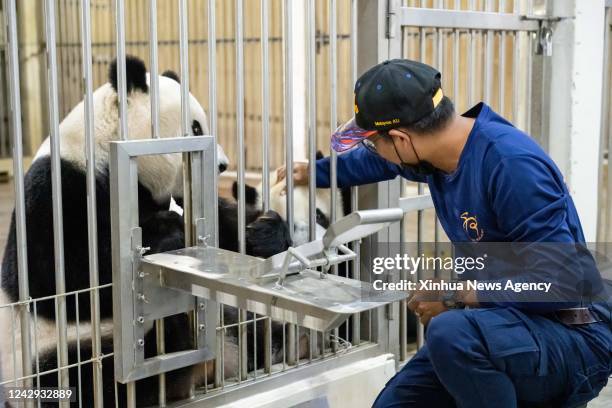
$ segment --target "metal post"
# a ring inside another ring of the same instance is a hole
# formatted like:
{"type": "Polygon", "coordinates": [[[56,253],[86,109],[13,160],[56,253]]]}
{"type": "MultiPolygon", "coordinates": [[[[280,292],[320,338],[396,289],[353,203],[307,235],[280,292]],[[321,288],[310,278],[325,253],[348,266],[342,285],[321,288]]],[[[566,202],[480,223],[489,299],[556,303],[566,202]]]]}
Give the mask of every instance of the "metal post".
{"type": "MultiPolygon", "coordinates": [[[[334,132],[338,122],[337,117],[337,5],[336,0],[329,0],[329,39],[330,62],[329,66],[330,88],[330,134],[334,132]]],[[[331,208],[330,213],[330,222],[335,222],[337,218],[337,195],[338,191],[337,178],[337,154],[335,150],[330,149],[330,204],[331,208]]],[[[332,341],[332,350],[335,354],[337,350],[337,341],[332,341]]],[[[338,270],[337,265],[333,265],[332,270],[333,274],[338,274],[338,270]]],[[[338,337],[338,329],[334,329],[333,334],[336,340],[338,337]]]]}
{"type": "Polygon", "coordinates": [[[262,149],[262,195],[263,211],[266,212],[270,209],[270,184],[269,151],[269,141],[270,99],[269,59],[269,5],[268,0],[261,0],[261,47],[262,69],[262,140],[263,144],[262,149]]]}
{"type": "MultiPolygon", "coordinates": [[[[30,297],[29,292],[25,206],[23,158],[23,142],[22,135],[20,83],[18,49],[17,20],[15,0],[7,0],[4,2],[7,32],[8,78],[10,116],[12,135],[12,153],[15,201],[15,219],[17,250],[17,260],[19,295],[20,302],[27,302],[30,297]]],[[[26,303],[19,308],[21,328],[21,362],[23,375],[30,375],[32,370],[30,324],[30,316],[26,303]]],[[[32,387],[32,379],[27,379],[21,384],[25,387],[32,387]]],[[[12,367],[16,366],[15,360],[12,367]]]]}
{"type": "Polygon", "coordinates": [[[126,71],[125,29],[125,15],[124,2],[121,0],[115,0],[116,22],[115,20],[116,32],[116,48],[117,78],[119,106],[119,136],[121,140],[128,140],[127,109],[127,94],[126,71]]]}
{"type": "MultiPolygon", "coordinates": [[[[293,76],[293,59],[291,54],[292,48],[291,46],[293,38],[293,1],[284,1],[283,29],[284,53],[284,118],[285,140],[285,165],[287,170],[286,185],[286,219],[289,226],[290,236],[293,237],[294,231],[294,194],[293,190],[294,186],[292,174],[293,168],[293,92],[292,84],[293,76]]],[[[296,334],[296,325],[288,324],[287,359],[289,364],[293,364],[296,360],[295,338],[296,334]]]]}
{"type": "MultiPolygon", "coordinates": [[[[358,62],[358,38],[357,31],[358,25],[357,21],[358,17],[358,0],[351,0],[351,74],[353,87],[356,83],[358,78],[358,70],[357,66],[358,62]]],[[[360,263],[361,241],[357,241],[353,243],[353,250],[356,255],[355,259],[352,263],[353,270],[353,274],[352,278],[359,280],[361,279],[360,263]]],[[[360,344],[361,332],[361,318],[360,314],[354,314],[353,319],[352,342],[355,346],[360,344]]],[[[351,188],[351,210],[354,211],[358,210],[359,206],[358,198],[359,192],[359,188],[355,186],[351,188]]]]}
{"type": "MultiPolygon", "coordinates": [[[[216,74],[216,13],[215,0],[208,0],[208,79],[209,85],[209,108],[210,132],[214,139],[216,148],[217,142],[217,97],[216,74]]],[[[213,242],[215,246],[218,246],[218,206],[214,205],[214,217],[216,221],[214,224],[214,237],[213,242]]],[[[213,185],[212,189],[215,203],[218,202],[218,178],[216,174],[212,181],[213,185]]],[[[215,147],[213,157],[216,164],[218,161],[217,150],[215,147]]]]}
{"type": "MultiPolygon", "coordinates": [[[[493,52],[494,50],[493,45],[493,41],[494,31],[488,29],[485,33],[485,45],[484,68],[484,100],[487,104],[491,104],[492,93],[493,71],[493,52]]],[[[492,0],[486,0],[485,5],[486,11],[492,11],[493,7],[492,0]]]]}
{"type": "Polygon", "coordinates": [[[152,138],[160,138],[160,132],[159,117],[160,113],[159,102],[158,49],[157,22],[157,0],[150,0],[149,15],[149,28],[150,64],[150,84],[151,106],[151,116],[152,138]]]}
{"type": "MultiPolygon", "coordinates": [[[[92,55],[91,32],[91,0],[84,0],[81,9],[81,24],[84,96],[85,152],[87,167],[86,177],[87,181],[87,216],[89,267],[89,275],[90,287],[97,288],[99,284],[98,255],[97,224],[96,183],[94,128],[92,55]]],[[[91,322],[92,328],[92,359],[101,357],[100,313],[99,290],[95,289],[90,293],[91,322]]],[[[93,385],[94,407],[99,408],[103,406],[102,362],[95,359],[92,364],[93,376],[93,385]]]]}
{"type": "MultiPolygon", "coordinates": [[[[54,260],[55,264],[55,283],[57,298],[57,313],[56,317],[58,334],[58,368],[68,366],[67,323],[65,289],[65,272],[63,226],[62,188],[60,153],[59,126],[59,106],[57,70],[55,11],[55,0],[46,0],[45,5],[45,22],[47,46],[46,48],[48,64],[48,95],[50,139],[53,211],[54,260]]],[[[59,369],[58,374],[58,385],[63,388],[69,387],[68,369],[59,369]]],[[[69,407],[69,402],[63,401],[59,405],[69,407]]]]}
{"type": "MultiPolygon", "coordinates": [[[[244,254],[246,251],[246,223],[245,182],[244,122],[244,46],[243,39],[244,31],[243,0],[236,0],[236,112],[237,136],[238,172],[238,229],[239,251],[244,254]]],[[[246,328],[241,323],[238,326],[239,340],[239,380],[246,379],[247,371],[247,353],[246,328]]],[[[246,312],[239,309],[239,323],[246,320],[246,312]]]]}

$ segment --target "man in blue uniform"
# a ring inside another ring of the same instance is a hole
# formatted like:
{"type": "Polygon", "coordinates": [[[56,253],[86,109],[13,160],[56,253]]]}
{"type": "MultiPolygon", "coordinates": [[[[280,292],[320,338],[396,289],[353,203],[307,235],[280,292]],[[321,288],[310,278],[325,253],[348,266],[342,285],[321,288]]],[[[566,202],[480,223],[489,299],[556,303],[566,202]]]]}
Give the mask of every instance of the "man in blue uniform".
{"type": "MultiPolygon", "coordinates": [[[[398,175],[410,180],[427,183],[441,224],[452,243],[471,242],[555,243],[570,245],[585,242],[578,214],[559,170],[547,154],[528,136],[481,102],[463,115],[456,114],[452,103],[442,92],[439,72],[424,64],[406,60],[391,60],[372,67],[355,84],[355,117],[340,128],[332,137],[332,146],[338,153],[337,178],[340,188],[394,179],[398,175]]],[[[609,303],[584,301],[591,293],[577,299],[569,297],[550,302],[521,302],[482,291],[466,289],[442,294],[442,300],[432,301],[419,292],[412,296],[409,306],[426,326],[426,344],[386,385],[375,402],[374,407],[509,407],[525,406],[576,407],[595,397],[605,385],[612,369],[612,339],[609,303]]],[[[545,281],[550,270],[561,276],[567,290],[574,291],[585,278],[585,268],[565,266],[551,258],[532,271],[527,279],[545,281]]],[[[316,162],[317,187],[330,187],[329,157],[316,162]]],[[[590,291],[602,292],[602,281],[597,270],[588,277],[590,291]]],[[[306,165],[297,165],[293,171],[296,183],[307,182],[306,165]]],[[[538,256],[535,262],[554,257],[538,256]]]]}

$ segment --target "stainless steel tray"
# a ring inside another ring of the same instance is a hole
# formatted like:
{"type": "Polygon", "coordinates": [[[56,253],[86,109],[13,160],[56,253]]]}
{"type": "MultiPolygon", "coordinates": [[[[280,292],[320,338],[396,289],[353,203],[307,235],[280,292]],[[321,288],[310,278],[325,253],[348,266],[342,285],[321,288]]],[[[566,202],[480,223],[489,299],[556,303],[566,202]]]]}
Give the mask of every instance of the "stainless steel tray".
{"type": "Polygon", "coordinates": [[[391,291],[375,291],[370,283],[327,274],[322,278],[320,272],[307,269],[287,276],[283,284],[278,285],[278,276],[267,275],[265,260],[212,247],[191,247],[179,250],[145,256],[142,260],[142,269],[155,277],[159,276],[159,282],[163,286],[183,291],[202,297],[269,316],[273,318],[317,330],[327,331],[337,327],[352,314],[376,308],[407,297],[407,292],[391,291]]]}

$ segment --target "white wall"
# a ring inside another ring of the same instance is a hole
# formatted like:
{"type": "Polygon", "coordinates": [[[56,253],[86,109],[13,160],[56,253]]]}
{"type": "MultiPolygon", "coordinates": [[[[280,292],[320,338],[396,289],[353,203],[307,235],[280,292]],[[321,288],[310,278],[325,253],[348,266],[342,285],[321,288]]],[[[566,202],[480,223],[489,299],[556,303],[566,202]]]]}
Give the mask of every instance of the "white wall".
{"type": "Polygon", "coordinates": [[[550,154],[562,171],[580,216],[587,241],[595,242],[596,237],[597,221],[599,145],[603,78],[604,0],[554,0],[553,5],[555,15],[576,17],[564,19],[555,25],[553,37],[553,46],[550,107],[551,105],[549,144],[550,154]]]}

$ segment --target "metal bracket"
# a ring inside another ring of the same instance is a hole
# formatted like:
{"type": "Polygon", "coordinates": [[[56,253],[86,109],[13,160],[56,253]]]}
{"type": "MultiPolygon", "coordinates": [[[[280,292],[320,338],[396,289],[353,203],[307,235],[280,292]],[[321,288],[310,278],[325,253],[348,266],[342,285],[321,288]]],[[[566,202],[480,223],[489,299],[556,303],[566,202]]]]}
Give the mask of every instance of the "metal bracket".
{"type": "Polygon", "coordinates": [[[539,26],[537,33],[537,42],[535,52],[536,55],[542,55],[548,57],[552,56],[553,49],[552,38],[555,24],[563,20],[576,18],[572,16],[551,16],[529,15],[523,15],[520,19],[527,21],[537,21],[539,26]]]}
{"type": "Polygon", "coordinates": [[[396,29],[397,15],[397,2],[393,0],[387,0],[386,15],[386,20],[385,35],[387,39],[391,39],[396,37],[395,33],[396,29]]]}

